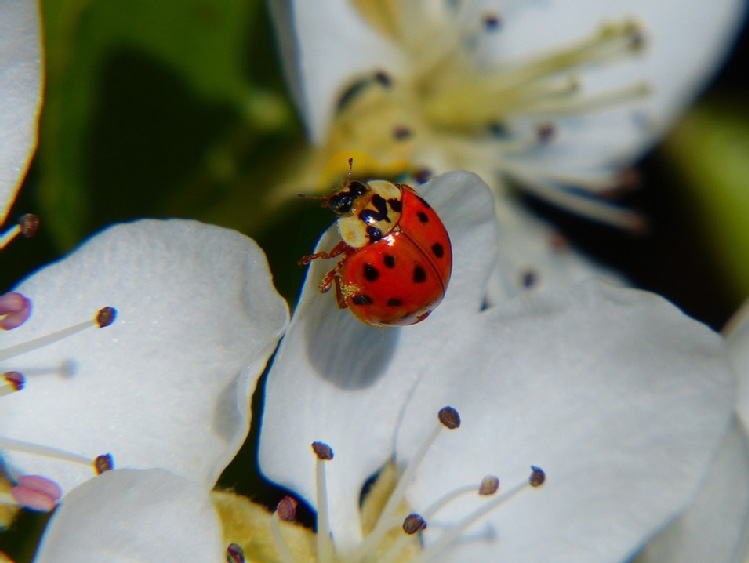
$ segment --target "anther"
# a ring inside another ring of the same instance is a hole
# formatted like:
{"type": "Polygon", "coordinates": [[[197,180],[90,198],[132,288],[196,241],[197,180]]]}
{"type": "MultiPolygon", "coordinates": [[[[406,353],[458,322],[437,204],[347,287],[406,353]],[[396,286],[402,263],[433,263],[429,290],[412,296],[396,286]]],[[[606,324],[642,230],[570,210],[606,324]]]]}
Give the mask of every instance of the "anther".
{"type": "Polygon", "coordinates": [[[413,131],[409,127],[405,126],[396,126],[393,130],[393,136],[396,141],[403,141],[407,140],[412,137],[413,131]]]}
{"type": "Polygon", "coordinates": [[[19,505],[31,510],[46,512],[53,510],[62,496],[62,489],[53,481],[40,475],[24,475],[17,478],[17,483],[11,490],[11,495],[15,502],[19,505]]]}
{"type": "Polygon", "coordinates": [[[93,464],[96,474],[99,475],[103,474],[103,473],[114,469],[114,463],[112,455],[109,453],[105,453],[107,454],[100,455],[96,457],[93,464]]]}
{"type": "Polygon", "coordinates": [[[493,495],[498,491],[500,483],[498,477],[492,475],[488,475],[483,478],[480,485],[478,490],[478,494],[482,496],[489,496],[493,495]]]}
{"type": "Polygon", "coordinates": [[[19,217],[18,224],[20,228],[20,233],[22,237],[29,238],[35,236],[39,229],[40,222],[38,216],[28,213],[19,217]]]}
{"type": "Polygon", "coordinates": [[[280,520],[288,522],[292,522],[296,520],[296,515],[298,502],[292,497],[286,496],[277,504],[276,511],[280,520]]]}
{"type": "Polygon", "coordinates": [[[553,124],[549,123],[540,124],[537,128],[537,136],[539,141],[543,143],[547,143],[551,141],[555,134],[555,128],[553,124]]]}
{"type": "Polygon", "coordinates": [[[460,426],[460,419],[458,411],[452,407],[446,406],[441,409],[438,413],[438,418],[441,424],[445,427],[451,430],[456,429],[460,426]]]}
{"type": "Polygon", "coordinates": [[[334,455],[332,448],[326,444],[319,441],[314,441],[311,445],[313,451],[319,460],[324,461],[328,461],[333,459],[334,455]]]}
{"type": "Polygon", "coordinates": [[[526,289],[530,289],[536,286],[538,282],[538,273],[535,269],[527,268],[521,272],[520,281],[522,288],[526,289]]]}
{"type": "Polygon", "coordinates": [[[21,294],[17,292],[10,292],[0,296],[0,328],[7,330],[11,330],[20,326],[27,321],[31,313],[32,305],[31,301],[21,294]]]}
{"type": "Polygon", "coordinates": [[[413,177],[418,184],[424,184],[432,178],[433,174],[432,170],[425,167],[423,167],[418,169],[413,173],[413,177]]]}
{"type": "Polygon", "coordinates": [[[402,526],[405,533],[409,535],[413,535],[427,528],[427,524],[425,520],[418,514],[410,514],[405,518],[402,526]]]}
{"type": "Polygon", "coordinates": [[[19,372],[13,371],[4,372],[2,376],[5,382],[5,386],[0,391],[0,396],[3,395],[23,390],[25,383],[25,377],[19,372]],[[4,392],[6,388],[9,391],[4,392]]]}
{"type": "Polygon", "coordinates": [[[539,467],[535,466],[531,466],[532,472],[529,478],[529,483],[532,487],[536,488],[541,486],[545,483],[546,479],[546,475],[544,471],[539,467]]]}
{"type": "Polygon", "coordinates": [[[374,73],[374,77],[375,81],[385,88],[389,88],[392,84],[392,79],[390,75],[386,72],[382,70],[379,70],[374,73]]]}
{"type": "Polygon", "coordinates": [[[482,19],[482,23],[485,30],[491,32],[496,31],[500,28],[501,24],[501,20],[498,14],[490,12],[483,15],[482,19]]]}
{"type": "Polygon", "coordinates": [[[104,328],[111,325],[116,319],[117,314],[117,310],[112,307],[104,307],[98,311],[95,318],[97,326],[100,328],[104,328]]]}
{"type": "Polygon", "coordinates": [[[235,543],[230,543],[226,549],[226,559],[227,563],[245,563],[246,560],[244,552],[241,546],[235,543]]]}

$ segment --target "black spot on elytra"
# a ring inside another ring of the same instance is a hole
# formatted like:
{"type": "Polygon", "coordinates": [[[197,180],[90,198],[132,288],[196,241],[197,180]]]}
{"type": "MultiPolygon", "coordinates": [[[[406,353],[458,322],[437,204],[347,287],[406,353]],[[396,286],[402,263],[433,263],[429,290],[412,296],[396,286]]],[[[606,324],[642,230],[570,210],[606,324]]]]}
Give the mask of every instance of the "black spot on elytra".
{"type": "Polygon", "coordinates": [[[417,212],[417,216],[420,222],[424,224],[428,223],[429,219],[426,213],[422,211],[418,211],[420,212],[417,212]]]}
{"type": "Polygon", "coordinates": [[[434,243],[431,248],[433,253],[437,258],[441,258],[445,255],[444,248],[440,243],[434,243]]]}
{"type": "Polygon", "coordinates": [[[390,207],[394,212],[399,213],[401,212],[402,208],[402,201],[398,199],[394,198],[392,198],[387,200],[390,207]]]}
{"type": "Polygon", "coordinates": [[[417,265],[414,269],[413,274],[413,281],[416,283],[423,283],[426,279],[426,272],[421,266],[417,265]]]}
{"type": "Polygon", "coordinates": [[[371,226],[367,226],[366,231],[369,240],[373,243],[381,239],[382,239],[383,235],[382,231],[378,228],[370,225],[371,226]]]}
{"type": "Polygon", "coordinates": [[[398,298],[389,298],[386,303],[388,307],[399,307],[403,304],[402,299],[398,298]]]}
{"type": "Polygon", "coordinates": [[[373,299],[369,296],[365,294],[359,294],[352,297],[353,303],[357,305],[368,305],[373,303],[373,299]]]}
{"type": "Polygon", "coordinates": [[[387,254],[383,256],[383,261],[384,265],[388,268],[394,268],[395,266],[395,257],[392,255],[387,254]]]}
{"type": "Polygon", "coordinates": [[[379,277],[379,272],[376,267],[368,263],[364,265],[364,276],[368,281],[372,282],[376,281],[379,277]]]}

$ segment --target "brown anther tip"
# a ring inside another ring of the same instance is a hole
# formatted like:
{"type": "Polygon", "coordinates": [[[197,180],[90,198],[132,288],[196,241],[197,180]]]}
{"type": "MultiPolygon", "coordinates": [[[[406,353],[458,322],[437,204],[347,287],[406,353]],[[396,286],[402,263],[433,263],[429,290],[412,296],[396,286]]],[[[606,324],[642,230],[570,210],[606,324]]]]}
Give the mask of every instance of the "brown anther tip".
{"type": "Polygon", "coordinates": [[[401,125],[394,127],[393,132],[393,138],[397,141],[403,141],[407,140],[412,137],[413,133],[412,129],[406,126],[401,125]]]}
{"type": "Polygon", "coordinates": [[[117,310],[112,307],[104,307],[98,311],[95,319],[98,327],[100,328],[104,328],[112,324],[116,320],[117,314],[117,310]]]}
{"type": "Polygon", "coordinates": [[[114,463],[112,455],[109,453],[97,456],[94,461],[94,468],[97,475],[102,475],[103,473],[114,469],[114,463]]]}
{"type": "Polygon", "coordinates": [[[531,268],[527,268],[521,272],[520,279],[520,283],[522,288],[526,289],[530,289],[538,285],[539,277],[540,277],[539,272],[531,268]]]}
{"type": "Polygon", "coordinates": [[[431,169],[425,167],[421,167],[416,170],[413,174],[414,179],[420,184],[425,183],[430,180],[433,175],[433,173],[431,169]]]}
{"type": "Polygon", "coordinates": [[[499,29],[501,25],[501,20],[498,14],[491,12],[483,14],[482,21],[485,30],[490,31],[495,31],[499,29]]]}
{"type": "Polygon", "coordinates": [[[296,519],[297,501],[292,497],[286,496],[277,504],[276,511],[279,519],[288,522],[292,522],[296,519]]]}
{"type": "Polygon", "coordinates": [[[451,430],[458,428],[460,425],[460,417],[458,411],[452,407],[446,406],[441,409],[438,413],[438,418],[441,424],[447,428],[451,430]]]}
{"type": "Polygon", "coordinates": [[[392,84],[392,79],[390,75],[386,71],[382,70],[377,70],[374,74],[375,81],[385,88],[389,88],[392,84]]]}
{"type": "Polygon", "coordinates": [[[546,475],[544,471],[539,467],[535,466],[531,466],[532,472],[529,478],[529,484],[534,488],[542,486],[546,480],[546,475]]]}
{"type": "Polygon", "coordinates": [[[245,563],[246,560],[244,552],[241,546],[235,543],[230,543],[226,549],[226,559],[227,563],[245,563]]]}
{"type": "Polygon", "coordinates": [[[537,129],[537,134],[539,141],[545,143],[550,142],[553,138],[555,134],[556,129],[554,125],[550,123],[546,123],[538,126],[537,129]]]}
{"type": "Polygon", "coordinates": [[[21,235],[26,238],[30,238],[34,236],[38,231],[40,222],[38,216],[28,213],[19,217],[18,223],[20,227],[21,231],[21,235]]]}
{"type": "Polygon", "coordinates": [[[417,534],[416,533],[427,528],[427,524],[425,520],[419,515],[414,513],[415,514],[410,514],[405,518],[402,526],[405,533],[409,535],[417,534]]]}
{"type": "Polygon", "coordinates": [[[313,451],[319,460],[328,461],[333,459],[334,455],[333,451],[331,447],[324,443],[319,441],[314,441],[311,445],[313,451]]]}
{"type": "Polygon", "coordinates": [[[3,377],[8,385],[12,387],[14,391],[19,391],[23,390],[25,383],[25,377],[20,372],[14,371],[10,371],[3,373],[3,377]]]}
{"type": "Polygon", "coordinates": [[[490,496],[495,494],[499,490],[500,482],[497,477],[492,475],[488,475],[483,478],[481,482],[479,487],[478,494],[482,496],[490,496]]]}

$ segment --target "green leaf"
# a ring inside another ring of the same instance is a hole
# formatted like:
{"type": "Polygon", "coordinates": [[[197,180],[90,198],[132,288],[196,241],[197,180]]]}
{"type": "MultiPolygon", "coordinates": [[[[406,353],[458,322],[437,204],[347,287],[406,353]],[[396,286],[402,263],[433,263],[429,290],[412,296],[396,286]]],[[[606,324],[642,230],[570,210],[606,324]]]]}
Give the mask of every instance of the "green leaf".
{"type": "Polygon", "coordinates": [[[46,224],[61,249],[69,248],[89,233],[110,223],[145,216],[196,216],[235,191],[248,189],[240,180],[248,166],[262,166],[267,160],[267,147],[286,139],[294,122],[285,94],[269,23],[261,0],[45,0],[43,4],[47,66],[46,100],[40,127],[38,196],[46,224]]]}
{"type": "Polygon", "coordinates": [[[676,168],[686,189],[703,235],[711,246],[722,268],[722,272],[735,299],[742,301],[749,292],[749,200],[749,157],[749,106],[744,98],[716,97],[696,106],[686,114],[664,143],[665,154],[676,168]]]}

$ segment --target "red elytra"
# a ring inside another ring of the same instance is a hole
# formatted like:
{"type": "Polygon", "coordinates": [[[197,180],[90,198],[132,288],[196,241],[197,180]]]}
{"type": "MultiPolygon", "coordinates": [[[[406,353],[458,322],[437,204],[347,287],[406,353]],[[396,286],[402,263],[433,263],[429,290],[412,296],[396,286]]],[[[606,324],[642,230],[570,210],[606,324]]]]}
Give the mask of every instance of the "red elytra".
{"type": "Polygon", "coordinates": [[[342,240],[328,252],[319,252],[303,258],[299,263],[306,264],[315,259],[341,258],[322,280],[320,290],[325,294],[334,284],[338,308],[349,308],[352,313],[366,324],[377,326],[411,325],[423,321],[443,299],[452,272],[452,249],[449,237],[444,225],[434,210],[407,184],[376,180],[363,183],[347,178],[342,187],[324,198],[323,205],[330,208],[339,216],[337,226],[342,240]]]}

